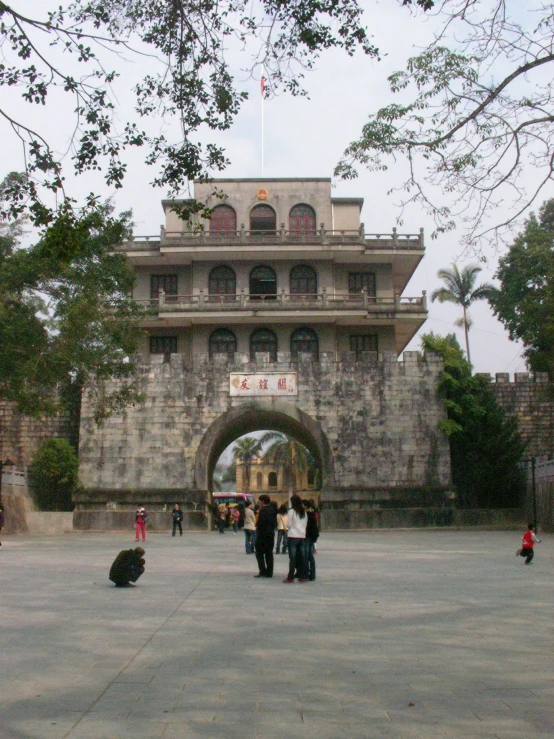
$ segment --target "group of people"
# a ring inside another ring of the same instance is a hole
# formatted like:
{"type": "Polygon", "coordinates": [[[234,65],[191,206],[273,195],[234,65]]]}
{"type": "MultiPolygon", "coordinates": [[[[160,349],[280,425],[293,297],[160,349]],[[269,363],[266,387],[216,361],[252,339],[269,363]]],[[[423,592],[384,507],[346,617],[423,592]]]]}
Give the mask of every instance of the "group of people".
{"type": "Polygon", "coordinates": [[[302,583],[316,580],[316,570],[315,555],[317,551],[316,544],[319,537],[318,513],[313,501],[303,500],[296,494],[291,496],[289,509],[283,505],[279,509],[267,494],[259,495],[257,516],[250,501],[245,502],[245,521],[244,525],[246,554],[255,553],[259,571],[255,578],[273,578],[274,562],[275,531],[278,533],[276,554],[289,552],[289,568],[284,583],[294,583],[296,578],[302,583]]]}

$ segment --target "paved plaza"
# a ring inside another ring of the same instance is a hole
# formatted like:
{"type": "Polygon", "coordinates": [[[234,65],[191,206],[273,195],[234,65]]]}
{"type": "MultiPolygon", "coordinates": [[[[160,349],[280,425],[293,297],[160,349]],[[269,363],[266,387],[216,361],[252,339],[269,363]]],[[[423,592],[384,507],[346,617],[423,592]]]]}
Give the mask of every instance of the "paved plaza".
{"type": "Polygon", "coordinates": [[[132,534],[75,534],[57,538],[4,537],[0,555],[0,739],[254,739],[364,739],[374,737],[498,737],[504,739],[552,739],[554,732],[554,537],[544,536],[531,567],[514,555],[522,536],[517,532],[381,531],[323,534],[321,540],[316,583],[282,585],[288,557],[277,556],[274,580],[255,579],[255,558],[245,555],[242,534],[151,535],[146,543],[146,571],[135,588],[117,589],[108,580],[109,565],[120,549],[135,546],[132,534]]]}

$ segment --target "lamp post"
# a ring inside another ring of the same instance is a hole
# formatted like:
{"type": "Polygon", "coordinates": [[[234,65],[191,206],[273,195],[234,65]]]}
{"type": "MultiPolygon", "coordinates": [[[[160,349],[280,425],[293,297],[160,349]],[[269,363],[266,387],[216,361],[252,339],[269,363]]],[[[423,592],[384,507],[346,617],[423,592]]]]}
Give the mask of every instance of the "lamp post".
{"type": "Polygon", "coordinates": [[[537,506],[536,483],[536,458],[533,456],[531,459],[531,471],[532,483],[533,505],[533,517],[534,521],[535,531],[538,531],[537,512],[537,506]]]}
{"type": "Polygon", "coordinates": [[[1,459],[0,460],[0,501],[1,503],[2,495],[2,484],[3,468],[6,467],[13,467],[15,466],[13,462],[8,458],[3,463],[1,459]]]}

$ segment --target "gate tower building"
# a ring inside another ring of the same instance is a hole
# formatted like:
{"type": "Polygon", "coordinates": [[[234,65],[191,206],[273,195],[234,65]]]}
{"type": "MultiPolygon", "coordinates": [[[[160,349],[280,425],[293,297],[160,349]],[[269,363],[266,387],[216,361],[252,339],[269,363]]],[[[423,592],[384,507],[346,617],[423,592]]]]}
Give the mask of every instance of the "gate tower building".
{"type": "Polygon", "coordinates": [[[424,254],[423,230],[415,234],[369,234],[361,220],[363,198],[332,197],[330,177],[291,179],[222,179],[194,184],[194,198],[212,208],[211,219],[187,225],[174,210],[182,201],[162,201],[166,220],[159,237],[136,238],[119,246],[136,272],[135,299],[150,307],[140,352],[145,405],[95,427],[86,396],[83,400],[80,455],[83,490],[75,499],[84,527],[94,511],[131,507],[139,498],[153,507],[180,501],[192,511],[190,518],[202,526],[214,464],[225,446],[242,434],[266,427],[290,433],[308,446],[322,467],[322,496],[330,510],[363,509],[394,499],[394,506],[432,503],[449,485],[448,445],[437,426],[445,412],[435,390],[441,362],[408,353],[402,363],[396,360],[427,317],[426,296],[405,297],[402,293],[424,254]],[[291,393],[287,398],[271,392],[272,377],[281,374],[291,393]],[[240,394],[245,375],[251,378],[250,393],[240,394]]]}

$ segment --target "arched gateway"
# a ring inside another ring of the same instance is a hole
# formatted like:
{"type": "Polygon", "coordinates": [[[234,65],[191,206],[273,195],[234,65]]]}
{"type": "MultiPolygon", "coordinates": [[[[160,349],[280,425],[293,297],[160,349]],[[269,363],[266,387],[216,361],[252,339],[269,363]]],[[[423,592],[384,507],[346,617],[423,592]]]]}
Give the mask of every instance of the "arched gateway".
{"type": "Polygon", "coordinates": [[[242,407],[229,410],[214,421],[204,435],[196,453],[194,480],[196,488],[210,490],[212,486],[212,479],[216,463],[224,449],[236,439],[245,434],[268,429],[282,432],[295,438],[309,450],[322,474],[322,488],[334,488],[333,460],[330,445],[318,422],[291,403],[278,399],[270,401],[259,400],[242,407]]]}
{"type": "Polygon", "coordinates": [[[264,429],[281,431],[299,440],[312,454],[322,474],[323,525],[332,528],[361,528],[389,518],[396,525],[404,525],[409,511],[431,508],[441,511],[450,473],[448,440],[438,428],[446,412],[436,390],[442,365],[437,357],[422,358],[416,353],[405,353],[402,363],[392,354],[379,357],[368,351],[358,361],[354,353],[345,353],[339,361],[336,354],[321,352],[318,358],[301,352],[294,360],[290,353],[278,353],[276,362],[269,362],[267,353],[258,353],[253,363],[248,353],[198,355],[190,359],[173,353],[167,363],[155,356],[140,368],[140,388],[144,396],[143,405],[128,408],[124,415],[110,417],[100,427],[94,422],[94,407],[84,395],[81,415],[80,478],[83,488],[75,495],[77,528],[123,528],[138,502],[148,507],[150,527],[167,528],[170,508],[178,501],[185,512],[185,526],[206,529],[209,521],[210,485],[216,463],[222,451],[239,436],[264,429]]]}

